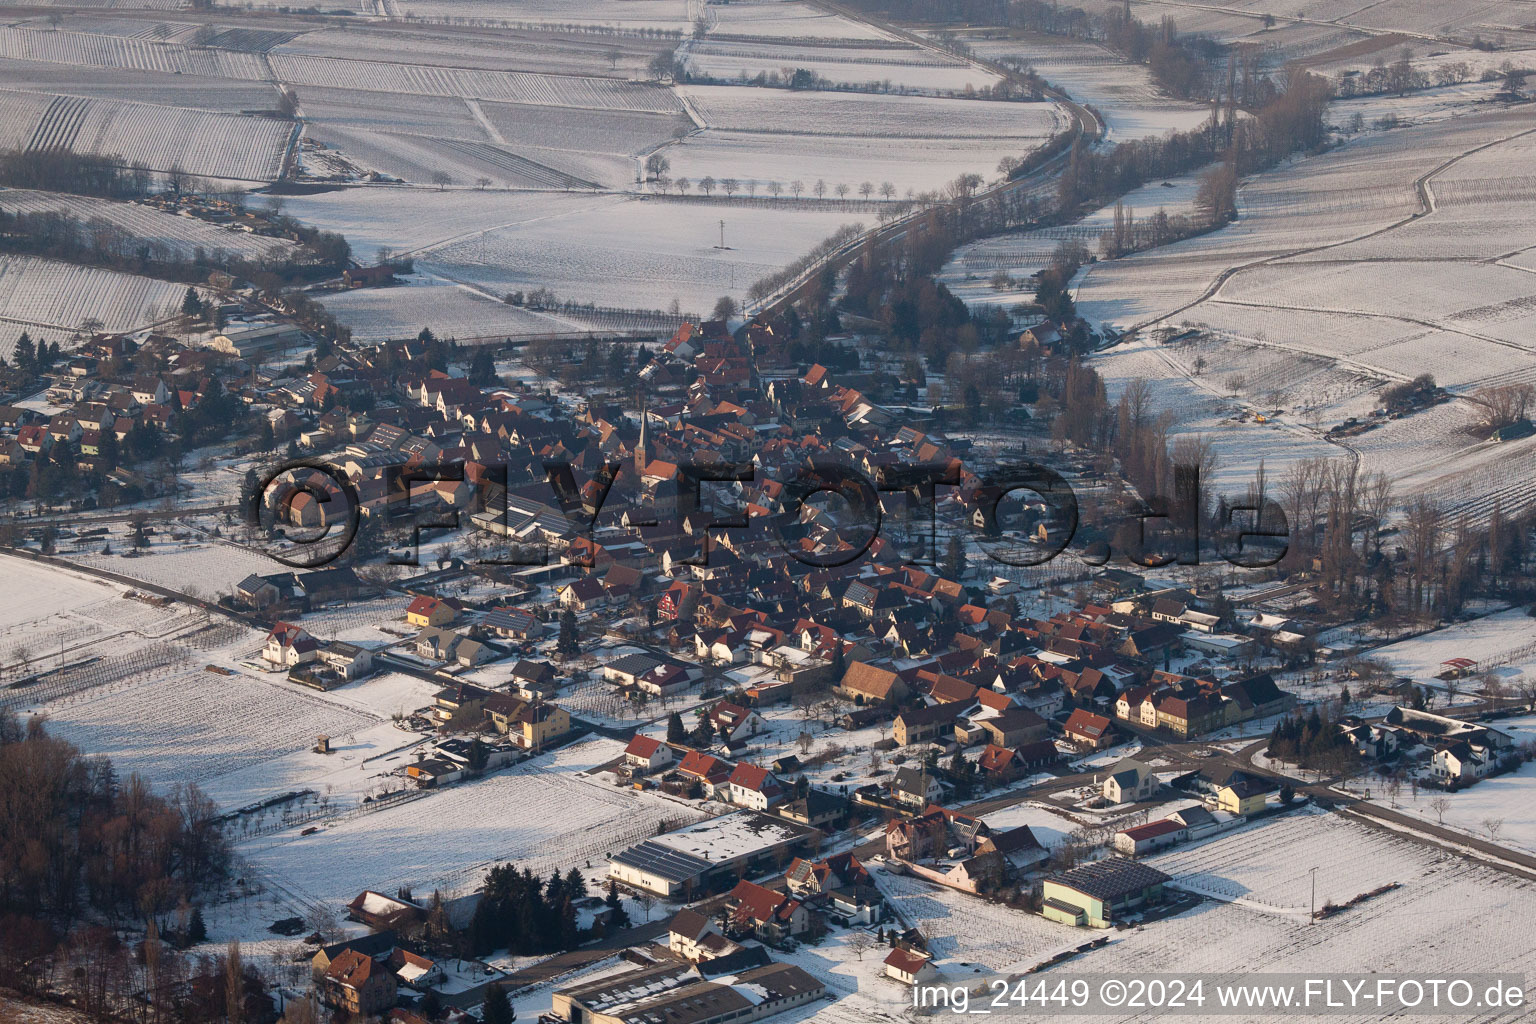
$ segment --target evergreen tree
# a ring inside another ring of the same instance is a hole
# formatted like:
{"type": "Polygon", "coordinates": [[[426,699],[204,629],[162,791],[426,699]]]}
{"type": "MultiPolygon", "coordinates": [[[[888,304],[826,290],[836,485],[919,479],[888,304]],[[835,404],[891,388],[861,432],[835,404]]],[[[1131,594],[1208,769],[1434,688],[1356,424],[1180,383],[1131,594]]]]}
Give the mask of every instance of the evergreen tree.
{"type": "Polygon", "coordinates": [[[668,718],[667,729],[667,742],[681,744],[685,742],[687,737],[686,729],[678,712],[674,711],[668,718]]]}
{"type": "Polygon", "coordinates": [[[202,317],[204,310],[203,302],[193,287],[189,286],[186,291],[181,306],[181,311],[183,315],[191,317],[202,317]]]}
{"type": "Polygon", "coordinates": [[[35,369],[35,345],[28,333],[22,332],[17,341],[13,353],[13,357],[16,367],[21,370],[30,372],[35,369]]]}
{"type": "Polygon", "coordinates": [[[579,634],[576,617],[572,609],[568,608],[563,611],[560,619],[559,634],[556,647],[557,653],[563,658],[575,657],[580,652],[579,639],[579,634]]]}
{"type": "Polygon", "coordinates": [[[488,989],[482,1009],[481,1019],[484,1024],[511,1024],[515,1019],[515,1012],[502,985],[494,984],[488,989]]]}
{"type": "Polygon", "coordinates": [[[207,930],[200,906],[194,907],[188,923],[186,940],[188,945],[194,945],[205,941],[207,937],[207,930]]]}
{"type": "Polygon", "coordinates": [[[616,881],[610,878],[604,902],[605,906],[612,911],[612,918],[615,925],[620,928],[628,927],[630,920],[617,888],[616,881]]]}
{"type": "Polygon", "coordinates": [[[945,578],[955,581],[962,580],[967,568],[967,560],[963,542],[959,534],[952,534],[948,543],[945,556],[941,570],[945,578]]]}

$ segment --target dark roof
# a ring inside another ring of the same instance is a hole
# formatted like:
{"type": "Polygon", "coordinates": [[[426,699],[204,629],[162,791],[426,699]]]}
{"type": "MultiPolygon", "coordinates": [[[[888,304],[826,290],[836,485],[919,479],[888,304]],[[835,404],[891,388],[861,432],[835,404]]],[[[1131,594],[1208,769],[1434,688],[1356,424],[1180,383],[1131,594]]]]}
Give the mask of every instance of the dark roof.
{"type": "Polygon", "coordinates": [[[621,673],[639,676],[663,663],[659,660],[647,654],[633,653],[617,659],[609,663],[607,667],[611,668],[621,673]]]}
{"type": "Polygon", "coordinates": [[[716,977],[741,973],[750,969],[767,966],[774,963],[766,947],[759,945],[745,947],[724,956],[712,958],[701,962],[696,969],[699,975],[706,980],[716,977]]]}
{"type": "Polygon", "coordinates": [[[353,950],[371,957],[383,956],[391,951],[395,944],[395,932],[386,930],[358,937],[323,947],[321,951],[330,959],[334,960],[336,956],[347,950],[353,950]]]}
{"type": "Polygon", "coordinates": [[[959,717],[966,707],[960,702],[948,702],[904,711],[897,717],[908,727],[951,721],[959,717]]]}
{"type": "Polygon", "coordinates": [[[614,854],[611,859],[620,863],[676,883],[684,882],[698,877],[715,865],[710,862],[683,851],[673,849],[649,839],[637,845],[614,854]]]}
{"type": "Polygon", "coordinates": [[[1153,885],[1169,881],[1171,877],[1147,865],[1120,857],[1111,858],[1083,865],[1053,877],[1048,880],[1100,900],[1112,901],[1141,891],[1153,885]]]}

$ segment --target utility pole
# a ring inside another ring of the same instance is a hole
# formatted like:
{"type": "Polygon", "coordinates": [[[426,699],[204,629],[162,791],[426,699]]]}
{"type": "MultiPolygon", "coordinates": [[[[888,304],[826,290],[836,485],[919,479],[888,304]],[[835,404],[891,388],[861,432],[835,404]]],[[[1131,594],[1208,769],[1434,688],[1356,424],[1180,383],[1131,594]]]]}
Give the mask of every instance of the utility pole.
{"type": "Polygon", "coordinates": [[[719,222],[720,232],[720,243],[719,247],[722,249],[726,249],[724,235],[724,222],[722,218],[719,222]]]}
{"type": "Polygon", "coordinates": [[[1309,917],[1309,925],[1315,925],[1316,915],[1316,873],[1318,868],[1315,866],[1310,869],[1311,879],[1311,913],[1309,917]]]}

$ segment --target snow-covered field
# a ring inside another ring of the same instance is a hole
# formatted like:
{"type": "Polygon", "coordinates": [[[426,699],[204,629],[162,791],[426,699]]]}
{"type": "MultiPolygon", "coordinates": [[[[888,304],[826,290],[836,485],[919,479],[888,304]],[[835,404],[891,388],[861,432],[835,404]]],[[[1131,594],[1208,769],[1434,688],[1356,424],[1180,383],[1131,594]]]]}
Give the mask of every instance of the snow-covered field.
{"type": "MultiPolygon", "coordinates": [[[[1220,231],[1153,251],[1092,266],[1077,280],[1078,309],[1091,319],[1121,329],[1138,325],[1202,330],[1217,347],[1119,346],[1096,361],[1108,378],[1156,380],[1159,393],[1204,392],[1213,400],[1236,389],[1237,405],[1282,413],[1281,426],[1310,432],[1371,410],[1374,388],[1426,372],[1462,395],[1489,384],[1531,380],[1536,373],[1529,347],[1529,307],[1536,303],[1536,277],[1497,261],[1527,246],[1532,206],[1525,191],[1508,187],[1528,161],[1530,118],[1507,111],[1357,138],[1327,154],[1257,177],[1241,191],[1239,221],[1220,231]],[[1421,178],[1430,206],[1424,215],[1415,185],[1421,178]]],[[[1476,411],[1457,402],[1387,424],[1350,442],[1367,470],[1385,472],[1397,481],[1400,494],[1428,492],[1449,511],[1483,517],[1497,495],[1507,508],[1531,501],[1518,482],[1536,456],[1536,443],[1479,444],[1465,432],[1476,411]]],[[[1255,470],[1260,451],[1230,453],[1255,470]]],[[[1208,429],[1211,424],[1187,416],[1185,429],[1208,429]]]]}
{"type": "Polygon", "coordinates": [[[1173,99],[1161,94],[1153,84],[1147,67],[1130,64],[1095,43],[1053,37],[989,38],[978,32],[964,38],[979,56],[998,62],[1011,58],[1031,66],[1051,84],[1064,89],[1073,100],[1095,107],[1106,123],[1110,142],[1119,142],[1196,128],[1210,117],[1207,106],[1173,99]]]}
{"type": "Polygon", "coordinates": [[[719,296],[732,293],[740,301],[752,282],[798,258],[845,223],[860,221],[859,214],[828,208],[782,208],[761,204],[720,204],[673,198],[569,194],[541,196],[455,191],[353,189],[293,199],[287,209],[306,223],[346,232],[356,249],[367,252],[380,245],[415,254],[418,269],[477,286],[494,296],[546,286],[564,299],[637,309],[663,309],[676,298],[684,311],[707,311],[719,296]],[[719,249],[722,219],[727,249],[719,249]]]}
{"type": "Polygon", "coordinates": [[[0,101],[0,142],[7,148],[60,148],[103,156],[112,156],[162,172],[178,167],[186,172],[221,179],[249,182],[266,182],[278,177],[294,128],[292,122],[262,117],[243,117],[186,108],[65,95],[7,94],[0,101]]]}
{"type": "MultiPolygon", "coordinates": [[[[1516,676],[1536,670],[1536,623],[1522,607],[1457,624],[1375,650],[1370,657],[1390,665],[1396,674],[1437,685],[1434,678],[1445,670],[1442,663],[1451,658],[1468,658],[1478,663],[1478,671],[1492,669],[1502,676],[1516,676]]],[[[1462,689],[1476,689],[1480,686],[1474,679],[1462,683],[1462,689]]]]}
{"type": "Polygon", "coordinates": [[[976,965],[995,971],[1024,970],[1062,950],[1074,947],[1088,940],[1081,930],[916,878],[878,870],[874,880],[901,921],[921,929],[938,966],[949,971],[976,965]]]}
{"type": "Polygon", "coordinates": [[[285,239],[267,237],[218,226],[196,218],[179,216],[134,203],[23,189],[0,189],[0,208],[9,214],[55,212],[67,215],[82,223],[99,220],[112,224],[124,233],[123,252],[130,253],[145,245],[177,258],[190,259],[198,248],[211,255],[223,251],[242,259],[256,261],[268,256],[277,257],[296,251],[296,245],[285,239]]]}
{"type": "MultiPolygon", "coordinates": [[[[339,747],[349,745],[355,734],[380,723],[376,717],[325,699],[322,695],[288,683],[282,675],[267,679],[247,672],[232,676],[209,671],[199,664],[132,685],[102,687],[46,709],[52,731],[89,752],[109,755],[122,776],[137,771],[161,789],[182,782],[204,783],[311,747],[321,732],[332,736],[339,747]]],[[[273,779],[268,792],[286,788],[273,779]]]]}
{"type": "Polygon", "coordinates": [[[124,654],[194,625],[200,616],[183,606],[161,607],[127,597],[130,588],[59,568],[8,557],[1,562],[5,583],[0,600],[4,613],[0,633],[0,662],[13,674],[26,661],[32,671],[56,667],[61,656],[65,664],[101,654],[124,654]]]}
{"type": "Polygon", "coordinates": [[[817,45],[756,39],[744,41],[707,37],[686,47],[686,65],[690,73],[724,81],[751,79],[761,74],[781,77],[785,67],[804,68],[833,83],[932,94],[963,93],[967,88],[978,89],[994,85],[999,78],[989,71],[930,50],[893,44],[889,47],[817,45]]]}
{"type": "MultiPolygon", "coordinates": [[[[1536,907],[1536,883],[1464,861],[1460,856],[1341,818],[1305,815],[1284,818],[1150,858],[1147,862],[1175,876],[1176,882],[1217,886],[1263,905],[1207,901],[1190,911],[1145,927],[1112,933],[1109,945],[1057,969],[1071,976],[1085,971],[1130,974],[1209,972],[1268,973],[1333,971],[1419,973],[1431,971],[1442,977],[1481,971],[1529,972],[1536,960],[1531,944],[1520,940],[1536,907]],[[1317,866],[1318,903],[1341,902],[1384,883],[1399,882],[1402,887],[1312,925],[1307,921],[1312,867],[1317,866]]],[[[1519,1012],[1490,1010],[1458,1019],[1484,1021],[1519,1019],[1519,1012]]],[[[1374,1012],[1337,1016],[1337,1020],[1364,1022],[1380,1019],[1374,1012]]],[[[1198,1020],[1169,1014],[1159,1020],[1198,1020]]],[[[1054,971],[1041,975],[1049,984],[1054,971]]]]}
{"type": "Polygon", "coordinates": [[[40,335],[67,348],[72,334],[87,318],[99,321],[107,331],[126,331],[144,327],[178,312],[186,286],[150,278],[27,256],[0,256],[0,345],[0,356],[9,357],[19,334],[26,330],[36,342],[40,335]]]}
{"type": "MultiPolygon", "coordinates": [[[[1033,300],[1032,274],[1049,266],[1058,247],[1065,241],[1082,243],[1092,253],[1102,254],[1101,236],[1114,224],[1114,204],[1096,210],[1073,224],[1011,232],[987,237],[957,248],[938,276],[955,295],[972,306],[998,305],[1007,308],[1033,300]],[[1013,279],[1006,287],[995,288],[991,280],[1000,271],[1013,279]]],[[[1160,211],[1170,216],[1194,215],[1199,174],[1193,174],[1148,184],[1125,195],[1119,202],[1139,224],[1160,211]]]]}
{"type": "Polygon", "coordinates": [[[568,333],[579,329],[568,321],[515,307],[470,288],[432,280],[381,289],[356,290],[326,297],[324,307],[353,329],[354,337],[365,340],[413,337],[425,326],[446,339],[513,338],[568,333]]]}
{"type": "Polygon", "coordinates": [[[258,552],[233,543],[214,541],[186,543],[167,542],[151,546],[149,554],[129,558],[123,553],[131,549],[118,537],[113,554],[87,552],[70,556],[72,561],[184,593],[195,587],[207,599],[231,591],[236,584],[252,573],[269,573],[287,571],[280,563],[258,552]]]}
{"type": "MultiPolygon", "coordinates": [[[[1265,911],[1307,917],[1311,899],[1311,868],[1317,867],[1317,907],[1327,902],[1341,903],[1358,894],[1392,882],[1406,882],[1420,872],[1423,856],[1418,848],[1393,835],[1327,812],[1302,812],[1261,822],[1205,842],[1182,846],[1149,858],[1151,864],[1173,877],[1180,888],[1265,911]],[[1352,856],[1339,855],[1346,849],[1352,856]]],[[[1431,855],[1434,864],[1460,860],[1450,853],[1431,855]]]]}
{"type": "Polygon", "coordinates": [[[699,816],[688,805],[614,786],[611,781],[582,774],[623,751],[619,741],[589,739],[477,780],[457,784],[424,798],[343,822],[306,837],[287,832],[242,843],[240,851],[260,870],[313,899],[344,903],[366,887],[390,892],[404,884],[423,890],[466,891],[478,884],[485,870],[497,862],[514,862],[543,875],[555,868],[601,868],[604,854],[650,838],[662,820],[687,821],[699,816]]]}
{"type": "MultiPolygon", "coordinates": [[[[1483,780],[1471,787],[1448,795],[1422,787],[1416,796],[1406,789],[1398,794],[1395,809],[1428,822],[1459,830],[1482,841],[1492,838],[1500,845],[1529,853],[1536,853],[1536,769],[1536,762],[1529,762],[1514,771],[1483,780]],[[1443,795],[1449,802],[1443,816],[1431,803],[1443,795]],[[1495,821],[1497,832],[1491,837],[1489,829],[1495,821]]],[[[1536,739],[1536,730],[1510,726],[1506,721],[1491,724],[1515,735],[1518,742],[1528,743],[1536,739]]]]}

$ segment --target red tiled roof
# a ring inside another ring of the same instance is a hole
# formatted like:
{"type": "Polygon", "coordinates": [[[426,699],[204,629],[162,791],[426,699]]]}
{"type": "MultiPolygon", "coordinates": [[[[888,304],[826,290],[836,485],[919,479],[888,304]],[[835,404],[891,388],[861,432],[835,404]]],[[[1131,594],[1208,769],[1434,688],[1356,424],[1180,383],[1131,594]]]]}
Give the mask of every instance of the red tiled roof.
{"type": "Polygon", "coordinates": [[[624,753],[649,759],[661,746],[663,742],[652,737],[637,735],[630,741],[624,753]]]}

